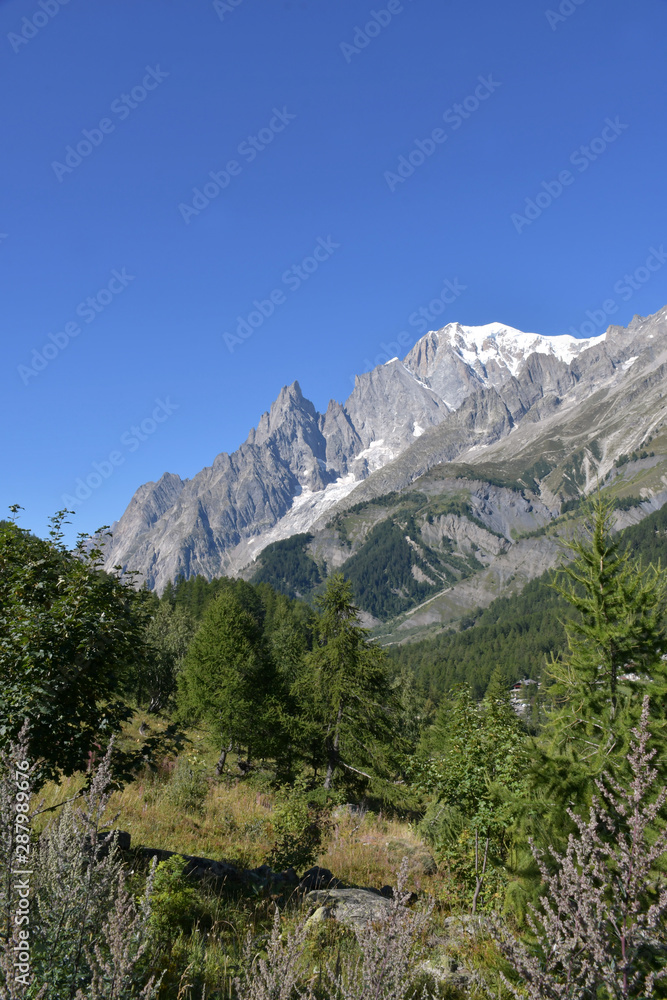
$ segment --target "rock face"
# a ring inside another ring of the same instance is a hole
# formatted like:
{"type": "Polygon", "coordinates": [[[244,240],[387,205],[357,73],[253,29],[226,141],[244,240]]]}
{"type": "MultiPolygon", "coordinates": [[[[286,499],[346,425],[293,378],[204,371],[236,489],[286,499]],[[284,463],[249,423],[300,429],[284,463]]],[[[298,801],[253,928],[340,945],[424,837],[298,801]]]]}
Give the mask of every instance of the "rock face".
{"type": "Polygon", "coordinates": [[[352,928],[387,919],[391,913],[394,904],[382,895],[367,889],[350,888],[346,889],[316,890],[308,893],[304,901],[306,905],[316,907],[309,920],[309,924],[316,924],[329,918],[352,928]]]}
{"type": "MultiPolygon", "coordinates": [[[[507,447],[509,454],[566,412],[576,416],[602,391],[615,394],[614,411],[603,417],[588,406],[587,429],[593,433],[596,421],[617,417],[626,401],[646,393],[648,383],[655,398],[664,380],[667,308],[647,319],[636,317],[628,328],[610,327],[606,333],[590,340],[530,335],[496,323],[474,328],[453,324],[425,335],[408,354],[359,377],[345,405],[332,401],[323,415],[303,396],[298,381],[285,388],[236,452],[221,454],[190,481],[171,473],[139,488],[113,530],[113,540],[107,544],[105,566],[139,570],[150,587],[159,591],[179,574],[212,577],[235,573],[253,560],[268,543],[306,530],[338,505],[366,499],[365,482],[373,495],[405,486],[440,462],[471,461],[482,449],[507,447]]],[[[645,434],[641,419],[632,432],[645,434]]]]}

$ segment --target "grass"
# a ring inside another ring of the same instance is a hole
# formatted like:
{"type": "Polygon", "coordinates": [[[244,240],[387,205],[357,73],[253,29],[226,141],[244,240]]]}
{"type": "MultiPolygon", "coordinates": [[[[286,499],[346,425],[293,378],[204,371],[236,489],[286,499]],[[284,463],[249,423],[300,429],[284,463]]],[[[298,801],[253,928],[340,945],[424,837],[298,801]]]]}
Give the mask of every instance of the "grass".
{"type": "MultiPolygon", "coordinates": [[[[262,786],[262,774],[249,778],[235,777],[236,759],[230,754],[226,776],[215,778],[216,754],[201,731],[188,730],[187,748],[179,758],[193,773],[200,794],[180,800],[175,780],[176,758],[166,758],[147,767],[131,782],[110,797],[110,814],[118,816],[115,825],[131,834],[133,847],[143,846],[229,861],[247,869],[265,864],[274,844],[273,815],[279,800],[277,793],[262,786]]],[[[412,825],[399,817],[367,812],[362,816],[340,806],[324,818],[320,850],[315,863],[330,870],[345,883],[378,888],[392,883],[401,860],[391,842],[403,842],[414,851],[423,846],[412,825]]],[[[57,783],[48,782],[37,798],[46,810],[74,797],[85,785],[86,775],[81,773],[57,783]]],[[[139,729],[142,724],[156,732],[167,724],[158,717],[138,711],[126,728],[121,741],[126,745],[140,739],[139,729]]],[[[37,817],[33,828],[38,834],[55,812],[49,811],[37,817]]]]}
{"type": "MultiPolygon", "coordinates": [[[[230,761],[231,774],[215,778],[216,753],[208,744],[204,733],[188,731],[186,748],[178,757],[156,761],[110,799],[109,814],[119,814],[113,824],[131,833],[133,846],[146,846],[229,861],[249,868],[266,862],[275,843],[274,813],[281,800],[279,794],[259,784],[262,776],[236,778],[234,757],[230,761]],[[180,804],[177,774],[191,774],[195,794],[180,804]]],[[[282,908],[284,929],[294,926],[303,912],[293,899],[275,895],[271,888],[182,885],[174,870],[168,894],[155,897],[154,907],[162,929],[153,959],[154,969],[165,972],[159,1000],[200,1000],[204,996],[221,1000],[232,996],[232,979],[240,969],[247,934],[262,950],[272,922],[276,904],[282,908]]],[[[442,935],[454,895],[446,873],[425,874],[423,860],[426,850],[413,824],[398,816],[337,806],[322,814],[320,854],[314,859],[346,884],[374,888],[396,884],[396,875],[404,853],[413,861],[406,888],[436,901],[428,933],[442,935]]],[[[327,921],[309,935],[305,961],[314,974],[327,962],[356,949],[354,934],[334,922],[327,921]]],[[[38,797],[46,809],[77,795],[85,783],[85,773],[46,786],[38,797]]],[[[138,711],[119,741],[126,745],[138,739],[141,723],[155,731],[166,723],[138,711]]],[[[33,826],[37,833],[55,812],[43,812],[33,826]]],[[[134,879],[141,879],[144,862],[133,863],[134,879]]],[[[460,996],[448,986],[442,996],[460,996]]]]}

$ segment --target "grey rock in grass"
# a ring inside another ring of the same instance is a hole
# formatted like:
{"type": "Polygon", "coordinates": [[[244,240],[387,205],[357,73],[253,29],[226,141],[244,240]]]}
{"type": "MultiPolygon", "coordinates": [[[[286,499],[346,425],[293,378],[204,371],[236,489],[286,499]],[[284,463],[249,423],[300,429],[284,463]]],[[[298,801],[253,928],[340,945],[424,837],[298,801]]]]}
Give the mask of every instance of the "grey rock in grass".
{"type": "MultiPolygon", "coordinates": [[[[209,879],[238,885],[250,881],[259,881],[258,877],[252,873],[239,868],[227,862],[185,854],[180,854],[185,862],[182,874],[193,878],[198,881],[209,879]]],[[[142,848],[140,853],[145,857],[151,859],[155,857],[160,863],[180,853],[156,848],[142,848]]]]}
{"type": "Polygon", "coordinates": [[[342,889],[338,888],[329,890],[316,890],[308,893],[303,901],[307,906],[316,908],[308,920],[308,925],[312,926],[326,920],[334,920],[346,926],[353,928],[377,921],[382,921],[388,918],[393,908],[392,902],[376,890],[353,888],[342,889]]]}
{"type": "Polygon", "coordinates": [[[303,891],[307,891],[321,889],[333,889],[341,887],[341,882],[333,874],[330,870],[317,866],[315,866],[305,872],[299,881],[299,888],[303,891]]]}

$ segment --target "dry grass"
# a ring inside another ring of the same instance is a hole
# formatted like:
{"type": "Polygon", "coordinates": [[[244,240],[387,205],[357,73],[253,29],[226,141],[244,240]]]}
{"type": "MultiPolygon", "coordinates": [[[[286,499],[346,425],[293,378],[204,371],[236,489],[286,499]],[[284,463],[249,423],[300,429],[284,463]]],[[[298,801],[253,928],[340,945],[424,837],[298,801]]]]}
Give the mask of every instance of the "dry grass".
{"type": "Polygon", "coordinates": [[[272,807],[269,797],[241,783],[232,785],[216,784],[209,788],[201,813],[178,809],[165,799],[166,782],[145,777],[133,783],[112,797],[111,807],[120,811],[122,828],[131,833],[134,844],[154,847],[238,862],[249,868],[262,864],[272,845],[270,822],[272,807]]]}
{"type": "MultiPolygon", "coordinates": [[[[249,780],[214,779],[216,755],[201,732],[189,731],[185,755],[195,768],[200,768],[207,776],[208,788],[200,810],[176,807],[169,798],[170,779],[175,763],[173,759],[161,761],[156,770],[146,768],[143,774],[111,797],[110,815],[118,814],[117,825],[131,834],[133,845],[153,847],[239,863],[246,868],[265,863],[273,845],[272,812],[277,799],[273,793],[258,790],[249,780]]],[[[399,841],[418,849],[424,845],[408,822],[368,812],[362,816],[352,814],[345,808],[339,808],[324,826],[321,850],[316,863],[331,870],[340,879],[350,884],[377,887],[393,883],[402,856],[400,849],[388,847],[392,841],[399,841]]],[[[50,807],[75,795],[84,783],[86,775],[78,775],[58,783],[49,783],[39,795],[45,806],[50,807]]],[[[161,730],[167,723],[138,711],[124,732],[123,741],[126,745],[140,740],[139,729],[142,722],[154,732],[161,730]]],[[[411,888],[435,892],[441,877],[411,874],[411,888]]],[[[46,813],[37,818],[35,828],[37,833],[54,813],[46,813]]]]}
{"type": "MultiPolygon", "coordinates": [[[[167,798],[170,766],[153,775],[147,772],[110,798],[111,815],[119,813],[117,825],[131,834],[133,844],[238,862],[247,868],[263,864],[273,847],[272,814],[275,800],[272,794],[258,791],[245,781],[211,783],[200,813],[177,808],[167,798]]],[[[325,828],[318,864],[331,870],[339,878],[349,883],[379,887],[393,882],[400,857],[386,846],[392,841],[400,840],[418,847],[422,844],[408,823],[367,813],[362,819],[339,809],[325,828]]],[[[57,784],[51,782],[39,796],[47,807],[73,796],[84,784],[85,776],[79,775],[57,784]]],[[[46,813],[39,817],[35,826],[38,831],[52,814],[46,813]]]]}
{"type": "Polygon", "coordinates": [[[362,818],[352,815],[348,811],[336,810],[322,845],[322,850],[317,863],[329,869],[339,878],[352,884],[373,886],[379,888],[383,885],[393,884],[398,866],[401,860],[396,851],[388,848],[389,842],[399,840],[418,847],[422,844],[408,823],[395,819],[386,819],[373,813],[368,813],[362,818]]]}

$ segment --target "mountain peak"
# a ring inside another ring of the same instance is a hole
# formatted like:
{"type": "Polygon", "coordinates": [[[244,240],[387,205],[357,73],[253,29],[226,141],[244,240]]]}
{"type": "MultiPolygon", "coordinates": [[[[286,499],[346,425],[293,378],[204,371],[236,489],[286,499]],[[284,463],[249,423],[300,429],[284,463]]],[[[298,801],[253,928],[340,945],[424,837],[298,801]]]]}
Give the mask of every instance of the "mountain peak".
{"type": "Polygon", "coordinates": [[[487,368],[490,364],[496,371],[496,377],[503,368],[515,378],[520,368],[531,354],[545,354],[569,365],[577,356],[594,344],[604,341],[606,333],[587,339],[579,339],[569,335],[547,336],[525,332],[498,322],[494,322],[477,326],[466,326],[456,322],[447,325],[439,330],[429,332],[422,337],[405,359],[406,366],[419,357],[418,367],[421,375],[431,376],[434,368],[446,362],[451,365],[452,355],[463,363],[485,382],[488,376],[487,368]],[[429,370],[424,372],[424,362],[429,370]]]}
{"type": "Polygon", "coordinates": [[[498,322],[474,326],[452,323],[424,335],[402,361],[395,358],[356,378],[354,390],[343,405],[331,400],[325,414],[318,414],[296,380],[283,388],[238,451],[220,454],[213,464],[188,481],[169,473],[139,489],[116,526],[106,565],[121,564],[144,572],[149,585],[160,588],[181,571],[212,576],[238,571],[270,541],[303,531],[376,471],[384,493],[391,489],[392,476],[406,467],[406,482],[433,465],[491,445],[508,435],[518,448],[524,432],[516,433],[525,416],[530,427],[552,416],[555,401],[568,400],[572,412],[596,389],[636,380],[646,362],[637,361],[640,355],[653,364],[663,363],[661,349],[667,330],[667,310],[645,320],[636,318],[628,328],[611,328],[604,334],[584,341],[568,335],[550,337],[524,332],[498,322]]]}

